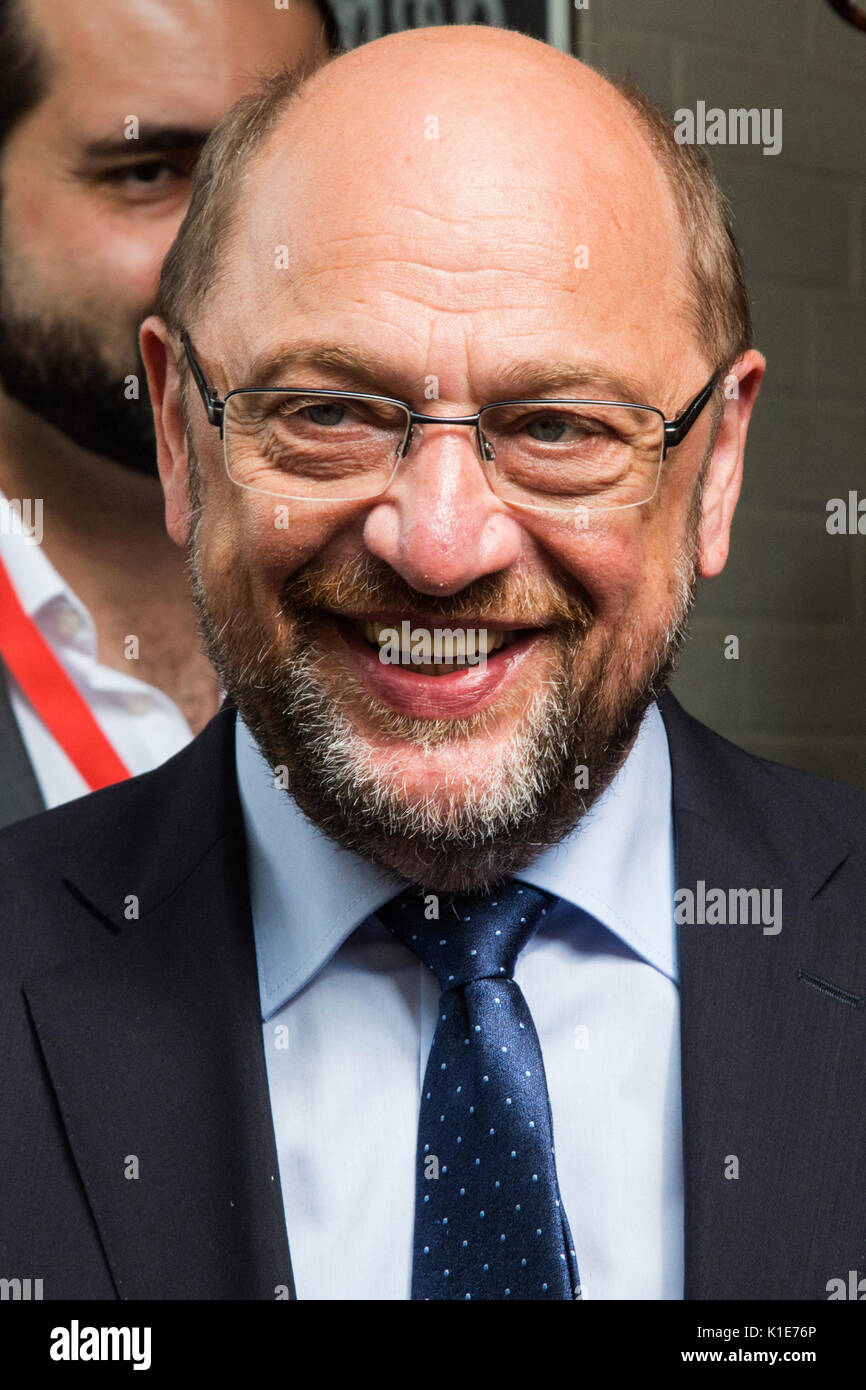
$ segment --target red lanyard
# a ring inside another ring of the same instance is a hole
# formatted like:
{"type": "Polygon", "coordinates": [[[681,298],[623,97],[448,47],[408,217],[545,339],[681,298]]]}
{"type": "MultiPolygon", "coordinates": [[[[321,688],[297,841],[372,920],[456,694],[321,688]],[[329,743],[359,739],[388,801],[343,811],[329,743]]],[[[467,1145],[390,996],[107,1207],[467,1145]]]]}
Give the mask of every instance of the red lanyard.
{"type": "Polygon", "coordinates": [[[22,605],[5,567],[0,560],[0,656],[48,730],[91,789],[95,790],[128,778],[130,773],[101,729],[81,694],[22,605]]]}

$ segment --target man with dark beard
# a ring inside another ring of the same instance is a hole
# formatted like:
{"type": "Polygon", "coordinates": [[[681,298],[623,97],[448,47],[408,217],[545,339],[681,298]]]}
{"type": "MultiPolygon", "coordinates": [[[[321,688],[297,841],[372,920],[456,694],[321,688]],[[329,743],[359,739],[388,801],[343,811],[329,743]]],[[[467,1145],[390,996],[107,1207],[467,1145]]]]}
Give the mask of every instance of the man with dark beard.
{"type": "Polygon", "coordinates": [[[217,6],[197,0],[138,0],[133,4],[0,0],[0,617],[0,743],[5,771],[0,792],[0,825],[133,773],[149,770],[184,745],[218,707],[218,686],[197,636],[183,559],[164,534],[151,414],[137,344],[138,325],[151,308],[161,261],[184,215],[198,150],[215,122],[263,73],[302,58],[313,64],[338,40],[329,5],[299,0],[288,9],[258,0],[225,0],[217,6]]]}
{"type": "Polygon", "coordinates": [[[866,1138],[862,1108],[845,1102],[862,1075],[865,950],[851,907],[864,887],[863,795],[754,759],[692,721],[664,690],[698,577],[724,567],[749,418],[762,375],[728,211],[706,164],[637,93],[618,90],[573,59],[515,33],[458,26],[390,36],[328,63],[306,82],[282,75],[233,110],[203,156],[186,222],[164,266],[157,313],[141,329],[170,535],[189,552],[203,633],[231,703],[166,767],[5,833],[0,842],[7,961],[0,1122],[17,1136],[0,1200],[0,1244],[14,1268],[40,1270],[47,1297],[540,1300],[825,1297],[829,1281],[856,1266],[866,1210],[854,1166],[866,1138]]]}

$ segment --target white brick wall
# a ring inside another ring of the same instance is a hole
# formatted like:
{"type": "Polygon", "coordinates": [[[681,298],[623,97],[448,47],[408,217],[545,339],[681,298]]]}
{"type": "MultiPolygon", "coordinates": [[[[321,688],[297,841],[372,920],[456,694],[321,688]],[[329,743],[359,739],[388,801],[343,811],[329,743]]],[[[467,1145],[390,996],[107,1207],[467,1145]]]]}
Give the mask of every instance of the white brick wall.
{"type": "Polygon", "coordinates": [[[713,149],[722,182],[732,200],[755,309],[758,347],[768,356],[768,370],[747,453],[746,476],[728,567],[721,577],[704,585],[675,689],[691,711],[746,747],[786,762],[866,786],[866,536],[827,536],[826,501],[854,489],[866,498],[866,298],[863,269],[866,234],[866,36],[845,25],[822,0],[594,0],[579,15],[579,56],[612,73],[630,72],[649,94],[673,108],[696,105],[782,107],[784,140],[780,155],[767,158],[755,147],[713,149]],[[731,632],[740,636],[740,661],[724,660],[722,639],[731,632]]]}

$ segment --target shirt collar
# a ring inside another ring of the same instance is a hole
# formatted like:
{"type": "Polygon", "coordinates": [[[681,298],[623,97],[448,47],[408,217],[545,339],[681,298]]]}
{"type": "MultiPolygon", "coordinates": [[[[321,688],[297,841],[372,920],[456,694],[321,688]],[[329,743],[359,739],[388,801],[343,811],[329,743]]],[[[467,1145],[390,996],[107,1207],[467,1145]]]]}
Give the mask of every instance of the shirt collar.
{"type": "MultiPolygon", "coordinates": [[[[361,923],[405,887],[404,882],[334,842],[310,822],[277,782],[240,716],[236,725],[236,765],[246,835],[262,1016],[266,1020],[307,984],[361,923]]],[[[631,752],[611,784],[571,836],[546,851],[517,877],[559,896],[596,919],[657,970],[676,980],[676,952],[673,916],[673,853],[670,762],[665,729],[656,705],[648,711],[631,752]]]]}
{"type": "Polygon", "coordinates": [[[657,704],[648,709],[631,751],[613,781],[572,834],[544,852],[517,877],[565,899],[599,921],[643,959],[674,981],[678,980],[676,933],[673,915],[674,881],[674,851],[671,766],[666,730],[657,704]]]}

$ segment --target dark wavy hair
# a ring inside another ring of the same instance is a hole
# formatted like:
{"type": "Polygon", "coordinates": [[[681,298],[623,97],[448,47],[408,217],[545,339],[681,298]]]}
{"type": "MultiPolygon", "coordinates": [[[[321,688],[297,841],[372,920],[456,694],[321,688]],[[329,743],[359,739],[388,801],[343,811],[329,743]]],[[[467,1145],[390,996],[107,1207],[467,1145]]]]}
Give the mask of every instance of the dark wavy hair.
{"type": "Polygon", "coordinates": [[[0,151],[10,132],[18,122],[40,103],[48,89],[50,73],[47,57],[40,46],[23,10],[21,0],[0,0],[0,151]]]}

